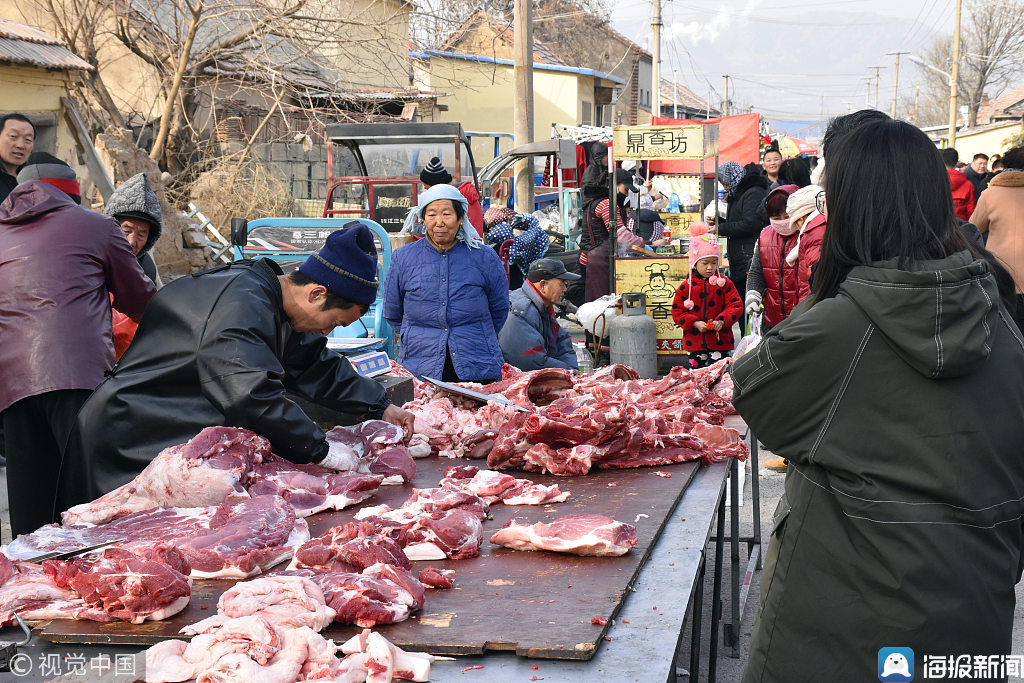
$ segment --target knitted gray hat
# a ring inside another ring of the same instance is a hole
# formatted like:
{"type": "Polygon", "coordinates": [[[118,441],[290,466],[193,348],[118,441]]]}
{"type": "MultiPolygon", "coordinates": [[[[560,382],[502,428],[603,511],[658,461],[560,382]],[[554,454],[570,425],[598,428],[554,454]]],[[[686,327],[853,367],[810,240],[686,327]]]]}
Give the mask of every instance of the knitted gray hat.
{"type": "Polygon", "coordinates": [[[160,236],[162,229],[162,213],[161,206],[155,192],[152,188],[145,173],[140,173],[129,178],[117,188],[107,201],[104,210],[105,214],[119,220],[125,218],[137,218],[147,221],[151,225],[148,239],[140,254],[150,250],[160,236]]]}
{"type": "Polygon", "coordinates": [[[81,204],[81,195],[80,188],[75,171],[64,161],[46,152],[33,152],[19,170],[16,178],[19,184],[35,180],[39,180],[58,188],[66,194],[77,204],[81,204]]]}

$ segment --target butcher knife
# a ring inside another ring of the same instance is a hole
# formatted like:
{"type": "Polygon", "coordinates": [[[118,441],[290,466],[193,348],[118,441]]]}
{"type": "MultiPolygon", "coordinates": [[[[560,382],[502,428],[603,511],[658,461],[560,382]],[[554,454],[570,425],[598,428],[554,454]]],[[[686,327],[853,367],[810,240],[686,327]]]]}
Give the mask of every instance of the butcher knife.
{"type": "Polygon", "coordinates": [[[515,403],[500,395],[490,395],[486,394],[428,377],[422,377],[425,381],[448,392],[483,402],[493,402],[503,406],[509,407],[521,412],[528,412],[528,409],[515,403]]]}
{"type": "Polygon", "coordinates": [[[115,544],[124,542],[126,539],[120,538],[106,541],[92,545],[83,547],[68,551],[57,551],[43,554],[28,559],[27,562],[34,563],[39,563],[46,560],[58,560],[67,559],[115,544]]]}

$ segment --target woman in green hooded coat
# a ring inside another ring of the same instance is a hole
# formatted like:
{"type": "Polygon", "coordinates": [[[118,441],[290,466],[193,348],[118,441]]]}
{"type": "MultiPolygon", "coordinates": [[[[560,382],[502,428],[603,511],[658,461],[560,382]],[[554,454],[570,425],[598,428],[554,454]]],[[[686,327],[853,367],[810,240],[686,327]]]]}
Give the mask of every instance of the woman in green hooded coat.
{"type": "MultiPolygon", "coordinates": [[[[949,656],[961,656],[975,679],[975,655],[1009,654],[1016,595],[1024,554],[1024,342],[1006,309],[1014,293],[1012,279],[991,255],[969,242],[957,228],[944,167],[929,138],[908,123],[878,119],[855,128],[829,144],[826,182],[828,222],[812,295],[733,367],[734,404],[762,443],[791,463],[765,560],[759,616],[743,681],[870,681],[883,674],[884,648],[910,648],[918,680],[925,669],[946,671],[949,656]]],[[[989,669],[989,680],[1006,680],[1005,669],[989,669]]],[[[909,680],[890,671],[882,680],[909,680]]]]}

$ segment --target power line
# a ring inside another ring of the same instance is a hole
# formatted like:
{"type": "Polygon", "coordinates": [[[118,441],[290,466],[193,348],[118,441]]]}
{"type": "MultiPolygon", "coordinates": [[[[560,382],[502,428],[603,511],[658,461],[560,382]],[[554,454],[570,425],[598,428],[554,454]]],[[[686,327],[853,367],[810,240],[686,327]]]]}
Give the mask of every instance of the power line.
{"type": "MultiPolygon", "coordinates": [[[[932,16],[936,9],[940,9],[939,0],[933,0],[930,10],[913,34],[909,44],[916,44],[918,45],[930,35],[936,35],[935,29],[929,26],[932,16]],[[917,35],[922,28],[927,33],[917,35]]],[[[949,0],[942,6],[938,16],[941,17],[948,13],[949,5],[954,0],[949,0]]]]}
{"type": "MultiPolygon", "coordinates": [[[[898,45],[906,45],[910,36],[915,30],[919,26],[919,22],[924,11],[925,6],[928,5],[927,0],[923,0],[921,7],[917,15],[898,45]]],[[[932,0],[932,5],[934,5],[937,0],[932,0]]]]}

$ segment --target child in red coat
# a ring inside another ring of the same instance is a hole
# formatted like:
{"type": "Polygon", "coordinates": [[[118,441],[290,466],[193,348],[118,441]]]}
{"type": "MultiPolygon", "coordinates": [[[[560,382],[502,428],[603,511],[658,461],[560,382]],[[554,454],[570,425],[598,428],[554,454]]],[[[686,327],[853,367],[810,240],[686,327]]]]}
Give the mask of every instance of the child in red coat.
{"type": "MultiPolygon", "coordinates": [[[[684,348],[688,354],[691,368],[707,367],[727,355],[734,347],[732,327],[742,314],[743,303],[733,283],[718,272],[720,253],[719,243],[714,235],[704,234],[691,237],[689,259],[691,266],[690,276],[677,289],[672,309],[673,320],[684,330],[684,348]]],[[[693,224],[690,233],[700,232],[700,224],[693,224]]]]}

